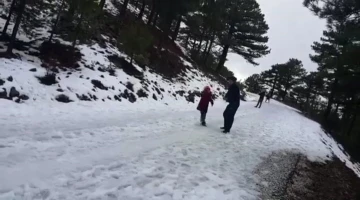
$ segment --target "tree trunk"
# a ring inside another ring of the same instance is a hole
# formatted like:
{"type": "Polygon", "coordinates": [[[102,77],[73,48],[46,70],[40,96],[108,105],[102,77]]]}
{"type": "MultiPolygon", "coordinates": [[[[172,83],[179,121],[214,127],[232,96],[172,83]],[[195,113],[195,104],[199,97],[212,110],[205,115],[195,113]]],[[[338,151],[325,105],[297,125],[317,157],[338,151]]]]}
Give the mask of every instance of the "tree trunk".
{"type": "Polygon", "coordinates": [[[172,15],[168,15],[165,19],[161,20],[162,28],[163,31],[166,37],[168,37],[170,34],[170,32],[172,24],[174,17],[172,15]]]}
{"type": "Polygon", "coordinates": [[[187,50],[190,37],[190,34],[187,34],[185,41],[185,45],[184,45],[186,50],[187,50]]]}
{"type": "Polygon", "coordinates": [[[230,48],[230,41],[235,30],[234,31],[235,27],[235,23],[233,21],[230,26],[226,43],[223,48],[222,55],[220,57],[218,65],[216,69],[218,71],[220,71],[223,67],[226,61],[227,55],[230,48]]]}
{"type": "Polygon", "coordinates": [[[81,12],[80,17],[80,18],[75,30],[74,41],[73,39],[72,47],[75,48],[76,44],[76,43],[80,29],[81,24],[83,19],[83,15],[81,12]]]}
{"type": "Polygon", "coordinates": [[[196,46],[196,39],[193,39],[192,48],[192,50],[194,50],[196,46]]]}
{"type": "Polygon", "coordinates": [[[11,5],[7,19],[4,27],[2,33],[2,35],[6,35],[7,30],[8,26],[10,23],[12,14],[14,10],[16,2],[16,0],[13,0],[11,4],[11,5]]]}
{"type": "Polygon", "coordinates": [[[16,20],[12,33],[9,44],[7,50],[7,54],[10,55],[11,55],[14,47],[14,44],[16,40],[16,36],[19,29],[22,18],[25,8],[26,4],[26,0],[21,0],[20,2],[20,6],[18,12],[16,20]]]}
{"type": "Polygon", "coordinates": [[[335,113],[338,113],[338,111],[340,103],[337,103],[336,106],[335,113]]]}
{"type": "Polygon", "coordinates": [[[203,56],[204,54],[204,53],[207,49],[209,44],[209,40],[206,40],[205,49],[204,47],[203,56]]]}
{"type": "Polygon", "coordinates": [[[138,16],[138,19],[141,20],[144,14],[144,13],[146,6],[146,1],[144,0],[142,0],[142,6],[140,12],[138,16]]]}
{"type": "Polygon", "coordinates": [[[134,7],[137,8],[138,8],[139,4],[139,2],[140,1],[136,0],[134,2],[134,7]]]}
{"type": "Polygon", "coordinates": [[[156,12],[153,20],[152,25],[153,26],[155,27],[157,25],[157,21],[159,17],[159,14],[157,13],[156,12]]]}
{"type": "Polygon", "coordinates": [[[56,20],[53,26],[50,37],[49,38],[49,42],[51,42],[53,38],[55,32],[59,21],[60,19],[61,14],[63,10],[63,8],[65,4],[65,0],[62,0],[61,6],[59,7],[59,11],[58,11],[56,20]]]}
{"type": "Polygon", "coordinates": [[[200,41],[197,49],[197,53],[199,54],[201,50],[201,47],[202,45],[205,32],[202,32],[200,37],[200,41]]]}
{"type": "Polygon", "coordinates": [[[356,106],[355,109],[355,111],[353,111],[353,115],[352,115],[349,127],[347,134],[349,136],[350,136],[354,127],[357,117],[357,113],[356,111],[358,110],[358,106],[356,106]]]}
{"type": "Polygon", "coordinates": [[[286,96],[288,91],[290,88],[290,80],[291,78],[290,74],[292,74],[292,71],[290,70],[288,75],[287,78],[286,82],[285,89],[282,99],[282,101],[285,101],[286,96]]]}
{"type": "Polygon", "coordinates": [[[128,5],[130,0],[125,0],[124,3],[121,8],[120,15],[121,17],[125,16],[128,5]]]}
{"type": "Polygon", "coordinates": [[[204,61],[205,67],[209,56],[212,49],[213,44],[215,39],[215,32],[214,32],[211,38],[210,43],[207,50],[206,48],[205,50],[204,54],[205,53],[204,61]]]}
{"type": "Polygon", "coordinates": [[[106,0],[101,0],[99,5],[100,9],[103,9],[105,5],[106,0]]]}
{"type": "Polygon", "coordinates": [[[276,84],[277,84],[278,74],[276,73],[274,81],[272,87],[271,91],[271,95],[272,97],[275,90],[276,84]]]}
{"type": "Polygon", "coordinates": [[[70,3],[69,8],[67,14],[67,20],[71,21],[73,18],[75,14],[76,8],[75,9],[76,5],[73,4],[75,3],[70,3]]]}
{"type": "Polygon", "coordinates": [[[132,54],[131,53],[130,61],[130,65],[132,65],[133,61],[133,59],[134,55],[132,54]]]}
{"type": "Polygon", "coordinates": [[[226,59],[230,46],[230,44],[226,44],[223,48],[222,55],[220,57],[218,65],[216,69],[218,71],[220,71],[224,66],[226,59]]]}
{"type": "Polygon", "coordinates": [[[176,27],[173,34],[172,39],[174,42],[176,40],[179,33],[180,27],[182,20],[182,16],[180,15],[177,21],[176,26],[176,27]]]}
{"type": "Polygon", "coordinates": [[[147,24],[150,25],[151,25],[152,22],[155,15],[156,9],[156,7],[155,0],[152,0],[152,6],[150,14],[148,18],[148,20],[147,24]]]}
{"type": "Polygon", "coordinates": [[[336,78],[333,83],[331,89],[330,95],[329,95],[327,107],[324,113],[324,119],[327,120],[330,114],[332,107],[335,95],[335,89],[337,88],[338,80],[337,78],[336,78]]]}

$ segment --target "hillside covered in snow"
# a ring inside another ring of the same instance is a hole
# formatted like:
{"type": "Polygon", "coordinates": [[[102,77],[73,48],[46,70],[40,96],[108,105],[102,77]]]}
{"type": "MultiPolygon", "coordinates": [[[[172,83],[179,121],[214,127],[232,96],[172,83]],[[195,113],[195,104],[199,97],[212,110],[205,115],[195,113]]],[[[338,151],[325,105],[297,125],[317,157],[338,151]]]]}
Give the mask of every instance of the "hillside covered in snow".
{"type": "MultiPolygon", "coordinates": [[[[161,102],[167,104],[172,100],[176,100],[194,103],[200,95],[200,91],[206,86],[212,87],[214,98],[221,97],[224,93],[224,77],[228,74],[219,75],[205,71],[190,58],[188,52],[176,42],[165,39],[165,47],[160,50],[156,45],[148,47],[150,54],[145,60],[135,58],[130,64],[131,58],[124,51],[123,43],[118,45],[110,35],[106,31],[98,33],[99,41],[93,40],[86,40],[85,44],[78,44],[72,47],[72,43],[61,38],[62,34],[51,36],[51,20],[47,21],[46,17],[51,17],[55,20],[56,16],[45,10],[42,15],[28,16],[43,23],[39,28],[28,33],[26,29],[31,23],[26,20],[21,24],[14,43],[12,59],[8,59],[9,55],[4,54],[4,58],[0,58],[0,98],[22,103],[33,104],[54,101],[65,103],[84,101],[113,101],[134,103],[140,101],[161,102]],[[47,39],[53,37],[51,41],[47,39]]],[[[115,7],[116,1],[106,1],[104,8],[104,14],[110,18],[116,18],[120,11],[116,8],[121,8],[121,3],[115,7]]],[[[7,16],[11,7],[11,1],[5,0],[2,4],[0,23],[0,27],[5,28],[7,21],[7,16]]],[[[9,39],[6,33],[11,33],[14,27],[14,23],[11,19],[6,32],[2,34],[0,42],[0,50],[6,50],[9,39]]],[[[126,20],[131,20],[139,12],[133,5],[129,3],[126,20]]],[[[51,8],[59,8],[61,1],[45,4],[51,8]]],[[[153,31],[154,37],[161,37],[161,32],[154,26],[153,31]]],[[[38,8],[27,5],[28,13],[38,8]]],[[[83,42],[80,38],[75,43],[83,42]]]]}
{"type": "Polygon", "coordinates": [[[224,124],[224,110],[228,105],[223,98],[227,89],[226,77],[235,75],[224,66],[228,52],[236,52],[250,63],[256,65],[256,59],[270,53],[266,33],[269,28],[255,0],[196,1],[190,0],[44,0],[0,0],[0,7],[0,70],[0,200],[220,200],[299,199],[331,199],[339,190],[343,199],[356,199],[360,185],[360,168],[334,139],[325,133],[319,124],[305,117],[300,111],[273,99],[259,108],[253,108],[260,95],[241,92],[241,101],[230,133],[223,134],[219,128],[224,124]],[[200,112],[196,109],[204,86],[211,86],[214,102],[208,109],[207,128],[199,124],[200,112]]]}

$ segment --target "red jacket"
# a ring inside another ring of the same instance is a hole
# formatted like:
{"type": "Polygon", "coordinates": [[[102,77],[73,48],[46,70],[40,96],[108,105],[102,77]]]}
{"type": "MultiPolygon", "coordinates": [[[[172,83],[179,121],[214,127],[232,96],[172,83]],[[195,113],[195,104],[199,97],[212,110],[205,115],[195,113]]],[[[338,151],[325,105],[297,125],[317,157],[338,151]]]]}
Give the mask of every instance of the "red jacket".
{"type": "Polygon", "coordinates": [[[213,104],[214,103],[212,97],[212,93],[210,92],[202,92],[200,101],[198,105],[197,109],[202,112],[207,112],[209,103],[213,104]]]}

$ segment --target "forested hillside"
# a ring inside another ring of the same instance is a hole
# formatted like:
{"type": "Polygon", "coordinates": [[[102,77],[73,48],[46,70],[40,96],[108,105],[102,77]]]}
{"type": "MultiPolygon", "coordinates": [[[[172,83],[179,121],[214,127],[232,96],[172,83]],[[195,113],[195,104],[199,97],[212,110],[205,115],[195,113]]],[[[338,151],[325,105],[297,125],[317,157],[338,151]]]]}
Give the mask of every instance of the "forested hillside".
{"type": "Polygon", "coordinates": [[[257,65],[256,59],[268,54],[270,51],[266,44],[268,40],[266,35],[268,28],[258,4],[255,0],[179,0],[171,1],[149,0],[8,0],[2,0],[0,11],[1,15],[0,24],[2,31],[0,38],[0,50],[1,64],[4,70],[0,76],[2,88],[1,97],[21,102],[34,98],[26,91],[18,91],[26,86],[24,82],[34,84],[39,82],[48,86],[59,85],[49,92],[32,95],[43,96],[52,93],[49,98],[64,102],[71,102],[75,99],[88,101],[97,100],[120,100],[124,98],[133,103],[138,98],[151,97],[155,100],[164,98],[164,94],[178,98],[184,97],[191,101],[205,85],[213,86],[217,97],[221,94],[224,77],[234,75],[224,65],[228,52],[236,52],[253,65],[257,65]],[[157,85],[171,85],[173,82],[180,83],[185,87],[174,86],[171,91],[157,85]],[[97,96],[96,90],[110,90],[118,91],[97,96]],[[73,84],[80,78],[80,84],[87,86],[85,91],[73,84]],[[13,69],[18,74],[25,70],[24,77],[30,80],[15,77],[13,69]],[[166,83],[160,84],[160,80],[149,78],[151,76],[163,78],[166,83]],[[12,77],[18,85],[5,79],[12,77]],[[3,58],[14,58],[22,61],[7,60],[3,58]],[[66,95],[57,93],[65,90],[66,95]],[[67,93],[67,88],[72,88],[67,93]]]}
{"type": "Polygon", "coordinates": [[[343,0],[339,1],[331,0],[305,0],[303,4],[312,11],[319,17],[327,20],[327,27],[319,41],[315,41],[312,46],[313,52],[310,56],[311,60],[318,65],[318,70],[310,72],[306,71],[301,61],[293,58],[289,59],[286,63],[278,63],[271,66],[271,69],[265,71],[260,74],[255,74],[246,79],[245,84],[250,92],[259,92],[261,88],[266,87],[274,97],[290,105],[298,108],[306,115],[323,124],[326,129],[345,146],[350,153],[360,161],[360,63],[359,54],[360,56],[360,2],[356,0],[343,0]]]}

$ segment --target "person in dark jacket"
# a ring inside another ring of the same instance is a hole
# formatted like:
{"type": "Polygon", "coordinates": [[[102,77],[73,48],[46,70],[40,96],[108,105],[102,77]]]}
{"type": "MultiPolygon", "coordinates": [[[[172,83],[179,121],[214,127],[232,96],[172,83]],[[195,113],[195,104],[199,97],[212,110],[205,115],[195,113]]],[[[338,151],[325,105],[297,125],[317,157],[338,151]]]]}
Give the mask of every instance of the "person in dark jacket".
{"type": "Polygon", "coordinates": [[[202,92],[201,94],[201,98],[197,108],[200,112],[201,114],[200,121],[203,126],[206,126],[206,122],[205,121],[209,103],[211,103],[213,107],[214,102],[212,98],[212,95],[211,90],[209,86],[206,86],[202,92]]]}
{"type": "Polygon", "coordinates": [[[221,127],[222,130],[223,128],[223,133],[229,133],[234,121],[234,118],[239,106],[240,106],[240,90],[238,86],[236,84],[236,78],[234,77],[230,77],[226,80],[228,80],[229,86],[227,94],[225,96],[226,101],[229,103],[225,110],[223,114],[224,120],[224,127],[221,127]]]}
{"type": "Polygon", "coordinates": [[[256,106],[254,107],[258,108],[261,108],[262,103],[264,99],[266,92],[266,90],[262,90],[259,94],[259,96],[260,96],[256,106]]]}
{"type": "Polygon", "coordinates": [[[270,103],[271,95],[270,93],[267,93],[265,103],[268,102],[266,103],[270,103]]]}

